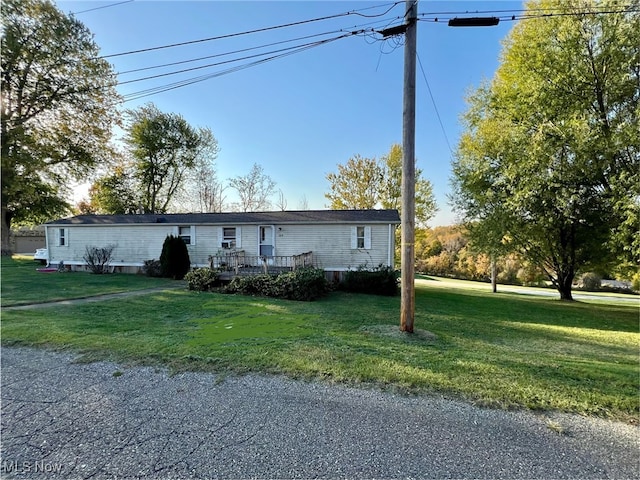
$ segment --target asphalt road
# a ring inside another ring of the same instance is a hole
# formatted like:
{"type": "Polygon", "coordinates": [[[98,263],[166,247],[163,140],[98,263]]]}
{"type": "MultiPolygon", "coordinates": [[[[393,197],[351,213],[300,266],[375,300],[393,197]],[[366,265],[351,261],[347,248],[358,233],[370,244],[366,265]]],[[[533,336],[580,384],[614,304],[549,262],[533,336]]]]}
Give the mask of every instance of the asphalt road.
{"type": "Polygon", "coordinates": [[[74,363],[75,355],[22,348],[3,348],[1,357],[2,435],[1,478],[127,479],[240,478],[455,478],[626,479],[639,478],[640,429],[634,426],[578,416],[484,409],[434,396],[409,397],[367,389],[359,389],[266,376],[220,377],[213,374],[188,373],[169,376],[166,371],[107,363],[74,363]]]}

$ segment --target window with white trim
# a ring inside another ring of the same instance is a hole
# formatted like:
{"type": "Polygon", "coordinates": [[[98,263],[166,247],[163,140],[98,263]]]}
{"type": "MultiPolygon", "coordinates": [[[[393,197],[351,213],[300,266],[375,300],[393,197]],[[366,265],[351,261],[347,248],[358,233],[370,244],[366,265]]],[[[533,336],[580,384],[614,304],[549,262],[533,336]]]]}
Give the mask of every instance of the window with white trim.
{"type": "Polygon", "coordinates": [[[225,249],[232,249],[236,247],[237,243],[237,232],[236,227],[222,227],[222,242],[221,247],[225,249]]]}
{"type": "Polygon", "coordinates": [[[351,230],[351,249],[371,249],[371,226],[354,226],[351,230]]]}
{"type": "Polygon", "coordinates": [[[195,244],[195,239],[193,235],[193,227],[191,226],[180,226],[179,228],[179,232],[178,232],[180,239],[181,237],[186,245],[190,245],[195,244]]]}
{"type": "Polygon", "coordinates": [[[58,231],[57,242],[57,246],[68,246],[69,244],[69,240],[68,229],[66,228],[59,228],[58,231]]]}
{"type": "Polygon", "coordinates": [[[356,227],[356,245],[358,249],[364,249],[365,247],[365,229],[363,226],[360,226],[356,227]]]}

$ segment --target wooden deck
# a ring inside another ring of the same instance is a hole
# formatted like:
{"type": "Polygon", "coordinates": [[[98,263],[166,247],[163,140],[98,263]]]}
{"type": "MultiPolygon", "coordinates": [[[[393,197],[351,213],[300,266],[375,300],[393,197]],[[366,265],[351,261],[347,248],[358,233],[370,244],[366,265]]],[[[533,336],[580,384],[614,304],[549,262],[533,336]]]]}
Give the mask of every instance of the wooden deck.
{"type": "Polygon", "coordinates": [[[223,280],[229,280],[237,276],[268,274],[276,275],[285,272],[294,271],[299,268],[310,267],[314,266],[313,256],[312,252],[306,252],[298,255],[290,256],[269,256],[247,255],[242,251],[236,251],[223,254],[209,256],[210,268],[220,270],[220,278],[223,280]]]}

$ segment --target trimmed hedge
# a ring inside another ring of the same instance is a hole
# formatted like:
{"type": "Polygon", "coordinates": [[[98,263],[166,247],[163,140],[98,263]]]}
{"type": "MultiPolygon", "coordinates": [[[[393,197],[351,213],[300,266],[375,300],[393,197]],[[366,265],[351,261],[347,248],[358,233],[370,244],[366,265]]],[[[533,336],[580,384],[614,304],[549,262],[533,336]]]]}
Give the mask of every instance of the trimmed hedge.
{"type": "Polygon", "coordinates": [[[344,279],[339,285],[339,289],[349,292],[371,294],[387,296],[397,296],[399,292],[398,272],[394,268],[380,264],[379,266],[371,269],[361,266],[356,270],[346,272],[344,279]]]}
{"type": "Polygon", "coordinates": [[[188,289],[196,291],[210,291],[219,285],[219,273],[216,271],[209,268],[198,268],[187,273],[183,278],[186,280],[188,289]]]}
{"type": "Polygon", "coordinates": [[[303,268],[295,271],[282,273],[278,275],[257,275],[242,277],[235,277],[225,289],[225,293],[239,293],[245,295],[263,296],[302,301],[311,301],[325,295],[329,290],[329,286],[322,269],[310,268],[303,268]]]}

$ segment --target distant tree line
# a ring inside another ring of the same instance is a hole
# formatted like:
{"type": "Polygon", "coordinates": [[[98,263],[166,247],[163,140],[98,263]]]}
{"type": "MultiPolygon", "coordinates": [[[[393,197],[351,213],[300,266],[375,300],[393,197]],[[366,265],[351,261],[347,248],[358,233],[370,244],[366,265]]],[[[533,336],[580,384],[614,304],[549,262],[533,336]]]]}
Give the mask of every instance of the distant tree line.
{"type": "MultiPolygon", "coordinates": [[[[427,275],[490,282],[492,275],[492,263],[495,262],[496,283],[529,286],[549,286],[551,282],[543,268],[537,265],[525,256],[510,250],[493,257],[475,247],[470,233],[465,227],[458,225],[430,228],[420,228],[416,230],[416,272],[427,275]]],[[[629,281],[633,290],[640,291],[640,274],[629,269],[624,262],[612,265],[607,269],[599,268],[584,271],[574,279],[574,285],[586,284],[591,279],[613,279],[629,281]]]]}

